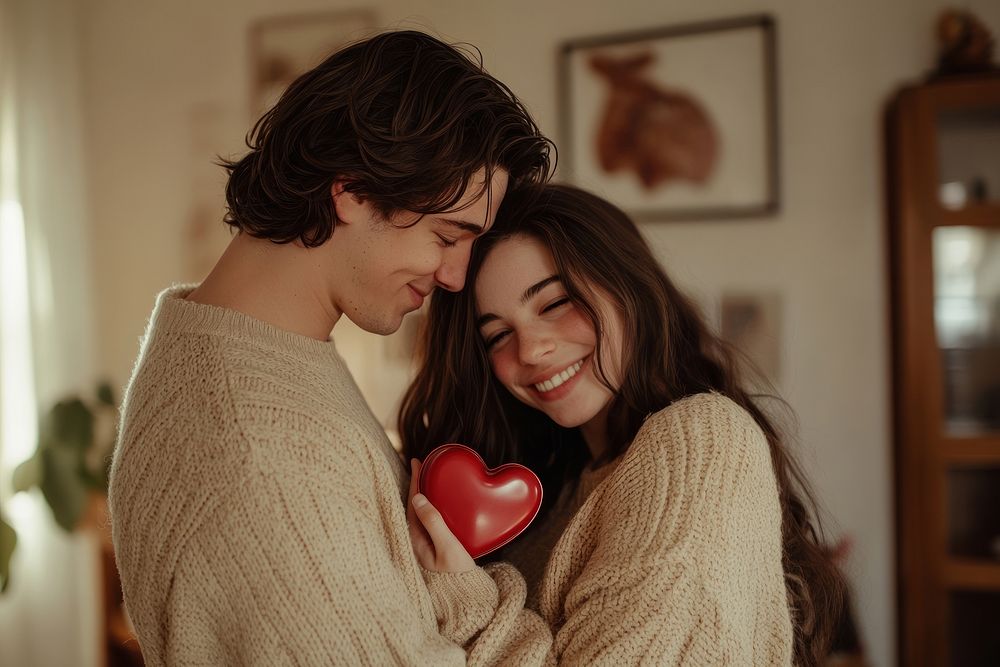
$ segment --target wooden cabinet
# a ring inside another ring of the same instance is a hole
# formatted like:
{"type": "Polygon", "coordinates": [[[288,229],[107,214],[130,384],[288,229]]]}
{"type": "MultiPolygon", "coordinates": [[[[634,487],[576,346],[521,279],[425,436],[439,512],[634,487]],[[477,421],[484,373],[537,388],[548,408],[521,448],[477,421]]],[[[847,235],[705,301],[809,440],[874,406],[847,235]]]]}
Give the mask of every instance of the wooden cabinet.
{"type": "Polygon", "coordinates": [[[99,556],[97,577],[100,583],[101,613],[100,633],[101,663],[108,667],[140,667],[144,664],[138,642],[130,625],[124,607],[120,581],[115,560],[106,496],[99,493],[92,493],[80,525],[80,529],[93,531],[98,540],[99,556]]]}
{"type": "Polygon", "coordinates": [[[886,116],[888,205],[891,299],[900,665],[1000,665],[1000,75],[941,79],[903,89],[893,100],[886,116]]]}

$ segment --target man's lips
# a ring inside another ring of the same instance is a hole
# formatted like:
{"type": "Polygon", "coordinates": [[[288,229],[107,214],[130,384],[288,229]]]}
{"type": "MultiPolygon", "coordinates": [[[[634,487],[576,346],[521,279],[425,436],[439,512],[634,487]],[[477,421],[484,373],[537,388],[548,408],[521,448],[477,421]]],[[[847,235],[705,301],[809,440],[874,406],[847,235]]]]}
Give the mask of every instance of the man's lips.
{"type": "Polygon", "coordinates": [[[422,292],[413,286],[409,284],[406,285],[410,290],[417,308],[421,307],[427,294],[429,294],[429,290],[427,293],[422,292]]]}

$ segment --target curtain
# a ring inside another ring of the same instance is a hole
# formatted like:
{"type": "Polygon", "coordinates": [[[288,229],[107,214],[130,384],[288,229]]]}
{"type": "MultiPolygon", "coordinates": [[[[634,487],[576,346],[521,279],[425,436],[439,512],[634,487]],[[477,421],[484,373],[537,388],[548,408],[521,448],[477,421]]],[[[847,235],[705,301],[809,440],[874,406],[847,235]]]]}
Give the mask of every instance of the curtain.
{"type": "Polygon", "coordinates": [[[0,0],[0,182],[2,201],[2,295],[4,364],[0,371],[0,401],[0,501],[5,519],[18,531],[18,544],[11,563],[11,584],[0,600],[0,646],[4,665],[98,665],[103,659],[103,640],[100,635],[99,559],[96,539],[86,534],[67,534],[58,529],[38,491],[10,497],[10,471],[33,451],[38,413],[66,394],[87,391],[94,385],[95,373],[88,226],[86,214],[82,98],[80,8],[75,0],[0,0]]]}

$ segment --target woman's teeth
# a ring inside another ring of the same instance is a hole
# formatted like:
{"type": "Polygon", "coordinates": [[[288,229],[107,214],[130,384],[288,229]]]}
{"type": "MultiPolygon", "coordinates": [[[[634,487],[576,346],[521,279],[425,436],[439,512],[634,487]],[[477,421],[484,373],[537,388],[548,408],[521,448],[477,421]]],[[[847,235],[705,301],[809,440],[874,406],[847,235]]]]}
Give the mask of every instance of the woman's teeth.
{"type": "Polygon", "coordinates": [[[571,366],[547,380],[533,385],[539,392],[548,392],[560,386],[576,374],[582,366],[584,360],[580,360],[571,366]]]}

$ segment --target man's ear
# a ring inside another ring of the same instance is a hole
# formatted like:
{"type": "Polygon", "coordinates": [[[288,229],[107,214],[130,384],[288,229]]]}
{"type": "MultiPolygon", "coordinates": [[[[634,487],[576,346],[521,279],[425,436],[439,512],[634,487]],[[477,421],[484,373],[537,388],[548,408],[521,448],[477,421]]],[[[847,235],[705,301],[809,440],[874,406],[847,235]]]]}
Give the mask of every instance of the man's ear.
{"type": "Polygon", "coordinates": [[[342,180],[335,180],[331,186],[331,195],[337,219],[339,224],[350,224],[352,221],[363,217],[359,214],[365,206],[365,202],[360,196],[345,189],[348,181],[342,180]]]}

